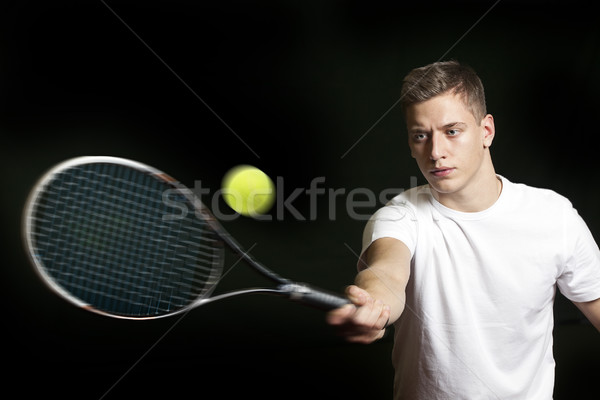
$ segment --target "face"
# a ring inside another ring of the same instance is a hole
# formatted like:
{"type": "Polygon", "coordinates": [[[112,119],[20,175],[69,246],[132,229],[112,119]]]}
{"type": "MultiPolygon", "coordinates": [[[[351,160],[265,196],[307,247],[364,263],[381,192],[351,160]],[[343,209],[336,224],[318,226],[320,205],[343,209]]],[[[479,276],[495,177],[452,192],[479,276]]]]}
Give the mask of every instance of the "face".
{"type": "Polygon", "coordinates": [[[485,177],[493,170],[489,149],[494,136],[494,127],[492,115],[487,114],[482,121],[477,121],[465,105],[460,96],[452,93],[447,93],[435,97],[429,100],[409,106],[406,111],[409,145],[412,157],[416,159],[419,168],[438,198],[442,195],[458,194],[470,188],[476,189],[478,182],[482,182],[485,177]]]}

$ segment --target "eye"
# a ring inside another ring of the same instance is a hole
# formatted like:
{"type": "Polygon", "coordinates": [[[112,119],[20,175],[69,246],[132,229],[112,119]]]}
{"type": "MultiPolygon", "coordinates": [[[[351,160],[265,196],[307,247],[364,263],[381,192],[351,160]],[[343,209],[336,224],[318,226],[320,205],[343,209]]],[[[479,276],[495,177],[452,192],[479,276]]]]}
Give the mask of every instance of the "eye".
{"type": "Polygon", "coordinates": [[[455,136],[459,134],[460,132],[459,130],[455,129],[450,129],[452,130],[448,130],[447,133],[450,136],[455,136]]]}
{"type": "Polygon", "coordinates": [[[416,133],[414,134],[413,135],[413,140],[417,142],[419,142],[423,141],[427,138],[427,134],[423,133],[416,133]]]}

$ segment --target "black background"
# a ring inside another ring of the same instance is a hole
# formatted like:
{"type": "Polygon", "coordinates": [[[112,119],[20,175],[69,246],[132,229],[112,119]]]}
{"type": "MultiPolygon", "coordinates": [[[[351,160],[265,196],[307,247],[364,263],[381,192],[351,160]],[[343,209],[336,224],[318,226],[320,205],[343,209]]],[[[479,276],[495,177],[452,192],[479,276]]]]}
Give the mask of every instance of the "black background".
{"type": "MultiPolygon", "coordinates": [[[[143,322],[112,320],[77,309],[48,291],[28,263],[20,239],[20,216],[29,189],[44,170],[64,159],[81,155],[115,155],[134,159],[160,168],[192,187],[197,180],[214,194],[224,173],[235,164],[250,163],[283,180],[285,196],[297,188],[308,188],[314,177],[323,177],[326,189],[366,188],[377,193],[389,188],[409,188],[411,175],[424,182],[407,150],[403,121],[397,103],[402,77],[412,68],[442,59],[454,58],[474,66],[485,84],[489,111],[495,117],[497,132],[492,152],[497,172],[516,182],[550,188],[568,197],[586,220],[595,237],[599,238],[597,120],[600,61],[600,24],[590,2],[500,1],[493,9],[493,1],[420,2],[371,2],[227,1],[206,3],[182,1],[3,2],[0,8],[0,101],[1,163],[4,193],[0,198],[3,255],[1,289],[3,303],[3,392],[24,395],[42,394],[64,398],[234,398],[390,398],[391,390],[390,337],[370,346],[349,345],[339,340],[323,321],[323,314],[279,299],[260,297],[230,299],[194,310],[185,317],[143,322]]],[[[240,217],[223,224],[253,255],[285,276],[340,291],[352,280],[364,221],[349,216],[345,209],[346,196],[319,196],[315,210],[304,193],[292,202],[305,221],[286,213],[267,222],[240,217]]],[[[600,337],[560,295],[556,309],[555,350],[557,362],[556,398],[593,398],[592,389],[600,370],[600,337]]],[[[238,265],[219,289],[263,283],[238,265]]],[[[375,206],[358,209],[363,216],[375,211],[375,206]]]]}

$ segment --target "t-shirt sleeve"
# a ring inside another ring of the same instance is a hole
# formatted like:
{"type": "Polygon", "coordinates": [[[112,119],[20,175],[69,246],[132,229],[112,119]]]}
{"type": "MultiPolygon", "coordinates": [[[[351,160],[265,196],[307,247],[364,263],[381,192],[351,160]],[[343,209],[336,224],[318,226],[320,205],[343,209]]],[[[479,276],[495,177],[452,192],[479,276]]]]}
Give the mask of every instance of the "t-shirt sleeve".
{"type": "Polygon", "coordinates": [[[414,210],[409,205],[388,205],[378,210],[368,221],[363,232],[362,249],[361,256],[372,243],[378,239],[386,237],[394,238],[403,242],[409,248],[412,257],[416,246],[417,236],[417,223],[414,210]]]}
{"type": "Polygon", "coordinates": [[[563,268],[558,277],[557,282],[559,288],[562,294],[570,300],[577,302],[585,302],[595,300],[600,298],[600,251],[590,231],[585,223],[575,209],[571,208],[566,214],[566,220],[564,226],[564,242],[566,245],[566,258],[563,268]]]}

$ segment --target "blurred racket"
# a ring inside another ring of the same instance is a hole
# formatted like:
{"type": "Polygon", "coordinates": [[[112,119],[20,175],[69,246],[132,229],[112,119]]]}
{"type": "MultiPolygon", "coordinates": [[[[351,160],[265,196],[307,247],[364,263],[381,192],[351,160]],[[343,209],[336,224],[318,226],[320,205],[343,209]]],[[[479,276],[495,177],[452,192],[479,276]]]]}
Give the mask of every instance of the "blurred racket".
{"type": "Polygon", "coordinates": [[[255,260],[229,235],[193,192],[163,172],[138,162],[114,157],[79,157],[60,163],[43,175],[31,192],[25,207],[23,229],[25,245],[33,265],[45,283],[58,294],[78,306],[90,311],[117,318],[148,319],[174,315],[216,300],[249,293],[263,293],[277,295],[324,310],[330,310],[349,303],[345,298],[283,278],[255,260]],[[272,287],[246,288],[210,297],[221,277],[225,244],[252,268],[274,283],[272,287]]]}

